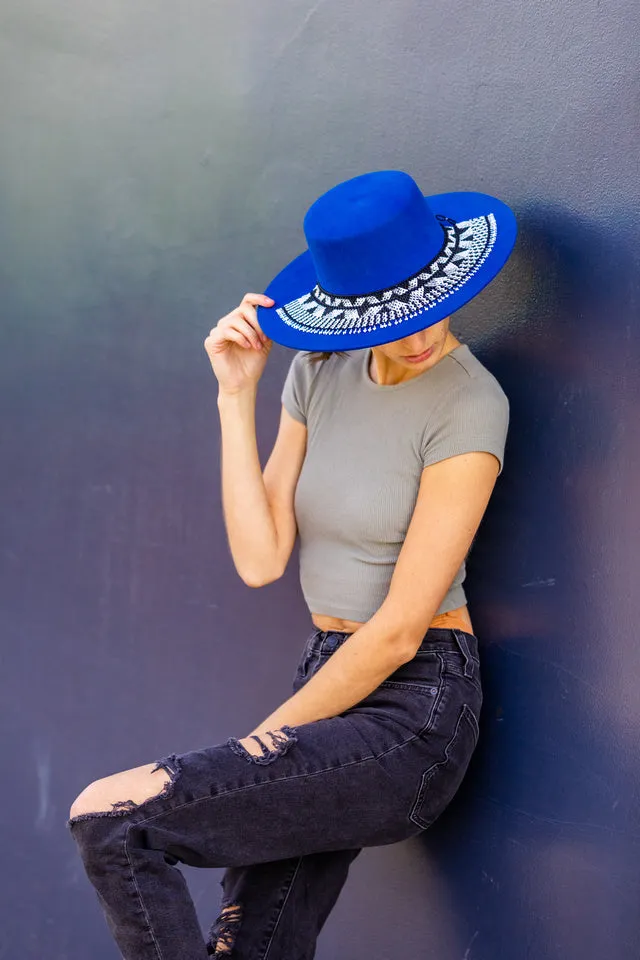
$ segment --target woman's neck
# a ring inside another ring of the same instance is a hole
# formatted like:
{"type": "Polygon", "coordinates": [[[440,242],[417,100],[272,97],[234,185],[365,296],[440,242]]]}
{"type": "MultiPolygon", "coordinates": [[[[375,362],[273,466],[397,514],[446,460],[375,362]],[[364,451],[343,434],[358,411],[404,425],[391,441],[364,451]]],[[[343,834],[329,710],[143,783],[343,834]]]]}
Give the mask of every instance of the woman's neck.
{"type": "Polygon", "coordinates": [[[438,351],[427,359],[424,364],[409,367],[390,358],[378,347],[373,347],[371,352],[369,368],[369,376],[375,383],[383,385],[393,385],[410,380],[420,375],[428,369],[437,364],[442,358],[453,350],[462,345],[460,341],[449,331],[438,351]]]}

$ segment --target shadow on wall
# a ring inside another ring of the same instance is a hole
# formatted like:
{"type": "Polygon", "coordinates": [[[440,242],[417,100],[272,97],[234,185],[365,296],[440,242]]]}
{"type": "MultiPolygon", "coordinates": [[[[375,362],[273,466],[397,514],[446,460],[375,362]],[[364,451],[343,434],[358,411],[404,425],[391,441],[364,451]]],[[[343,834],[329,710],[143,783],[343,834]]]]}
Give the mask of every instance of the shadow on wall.
{"type": "Polygon", "coordinates": [[[595,225],[546,208],[520,217],[520,236],[510,264],[478,303],[484,331],[459,331],[498,378],[511,402],[511,420],[504,470],[468,562],[468,596],[481,651],[485,693],[480,742],[465,782],[448,810],[418,843],[450,888],[458,908],[456,931],[461,955],[475,960],[636,955],[639,931],[630,929],[640,894],[636,864],[640,844],[629,805],[640,788],[637,758],[640,658],[635,636],[630,572],[640,514],[633,478],[640,475],[640,458],[635,421],[640,395],[640,335],[631,315],[637,292],[637,268],[630,253],[638,248],[632,223],[620,217],[595,225]],[[496,335],[491,311],[509,318],[496,335]],[[524,294],[520,302],[506,301],[513,290],[524,294]],[[484,337],[488,348],[476,347],[473,340],[484,337]]]}
{"type": "Polygon", "coordinates": [[[632,451],[625,448],[624,438],[640,393],[638,375],[631,355],[640,338],[630,318],[634,265],[623,251],[633,249],[632,236],[622,237],[619,222],[615,224],[616,240],[614,249],[610,223],[597,232],[595,226],[542,210],[534,217],[520,218],[520,238],[510,270],[533,278],[509,325],[515,330],[491,347],[486,361],[510,397],[511,417],[504,472],[469,560],[469,594],[478,596],[474,608],[481,640],[556,639],[553,625],[561,617],[562,629],[592,630],[609,602],[609,583],[603,591],[603,555],[610,530],[599,527],[599,517],[609,512],[606,496],[621,488],[632,451]]]}

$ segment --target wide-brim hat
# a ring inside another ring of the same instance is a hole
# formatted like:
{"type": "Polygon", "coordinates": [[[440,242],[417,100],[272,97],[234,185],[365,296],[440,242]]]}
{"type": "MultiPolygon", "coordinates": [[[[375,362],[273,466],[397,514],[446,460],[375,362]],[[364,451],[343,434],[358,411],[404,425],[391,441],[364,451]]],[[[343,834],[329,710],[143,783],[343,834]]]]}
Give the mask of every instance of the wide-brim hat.
{"type": "Polygon", "coordinates": [[[383,170],[364,174],[335,185],[312,204],[304,218],[304,232],[309,247],[280,271],[264,292],[276,302],[272,307],[257,306],[258,321],[265,334],[279,344],[296,349],[312,351],[348,350],[390,342],[410,335],[444,319],[477,295],[500,271],[514,246],[517,222],[509,206],[492,196],[475,192],[455,192],[424,196],[415,181],[403,171],[383,170]]]}

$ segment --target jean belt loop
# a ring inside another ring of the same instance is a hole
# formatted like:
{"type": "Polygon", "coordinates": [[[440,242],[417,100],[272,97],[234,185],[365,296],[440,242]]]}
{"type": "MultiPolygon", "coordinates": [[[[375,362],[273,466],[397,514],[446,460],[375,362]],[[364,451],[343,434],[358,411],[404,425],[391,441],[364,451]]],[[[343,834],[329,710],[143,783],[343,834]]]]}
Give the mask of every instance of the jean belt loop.
{"type": "Polygon", "coordinates": [[[472,659],[466,637],[462,631],[452,628],[453,633],[458,647],[464,658],[464,668],[463,672],[465,677],[472,677],[474,672],[472,659]]]}
{"type": "Polygon", "coordinates": [[[319,628],[315,627],[307,642],[307,651],[309,656],[315,659],[315,657],[320,655],[323,645],[325,635],[319,628]]]}

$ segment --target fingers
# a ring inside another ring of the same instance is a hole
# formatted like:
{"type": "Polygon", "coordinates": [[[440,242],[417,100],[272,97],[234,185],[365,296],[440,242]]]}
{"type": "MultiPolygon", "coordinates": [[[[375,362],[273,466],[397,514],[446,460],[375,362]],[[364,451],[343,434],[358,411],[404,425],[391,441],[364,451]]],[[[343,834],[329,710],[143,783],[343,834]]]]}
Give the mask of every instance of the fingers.
{"type": "Polygon", "coordinates": [[[236,329],[241,330],[253,345],[259,349],[266,341],[266,336],[262,331],[258,323],[254,308],[246,306],[237,308],[233,316],[237,318],[232,320],[232,326],[236,329]]]}
{"type": "Polygon", "coordinates": [[[250,349],[262,350],[263,346],[269,342],[269,338],[262,331],[257,319],[256,305],[270,307],[275,301],[271,298],[263,294],[246,293],[240,305],[220,320],[216,326],[210,332],[209,336],[215,340],[229,340],[250,349]]]}
{"type": "Polygon", "coordinates": [[[238,313],[256,333],[262,343],[267,343],[267,338],[261,329],[257,317],[257,313],[256,306],[259,305],[267,307],[271,306],[275,301],[271,298],[262,294],[246,293],[240,304],[233,313],[238,313]]]}
{"type": "Polygon", "coordinates": [[[253,305],[259,305],[267,307],[271,306],[275,301],[270,297],[264,294],[258,294],[247,292],[243,298],[242,303],[246,302],[253,305]]]}
{"type": "Polygon", "coordinates": [[[230,343],[235,343],[244,349],[255,349],[259,351],[263,349],[262,343],[256,343],[251,341],[242,331],[231,325],[225,324],[225,325],[214,328],[204,342],[204,347],[208,354],[221,352],[230,343]]]}
{"type": "Polygon", "coordinates": [[[218,331],[218,340],[234,342],[244,348],[253,349],[255,345],[242,331],[235,326],[230,325],[226,325],[218,331]]]}

